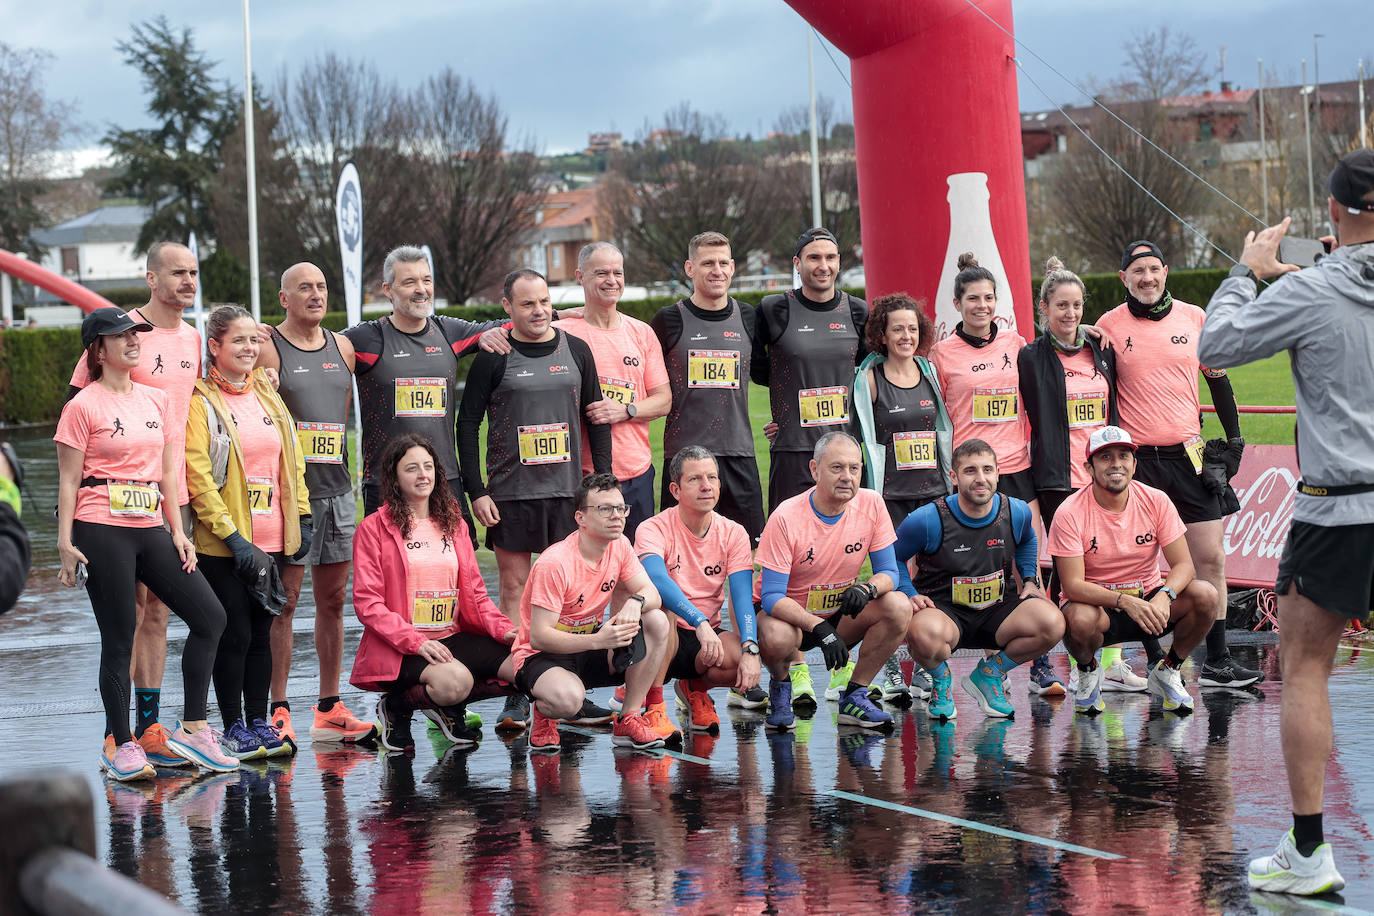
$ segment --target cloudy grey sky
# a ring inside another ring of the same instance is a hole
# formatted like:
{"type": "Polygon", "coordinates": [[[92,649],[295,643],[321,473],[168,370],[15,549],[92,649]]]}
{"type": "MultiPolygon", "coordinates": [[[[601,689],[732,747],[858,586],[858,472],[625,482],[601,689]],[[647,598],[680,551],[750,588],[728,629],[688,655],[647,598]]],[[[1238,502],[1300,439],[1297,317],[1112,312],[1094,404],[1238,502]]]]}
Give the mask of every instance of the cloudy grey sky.
{"type": "MultiPolygon", "coordinates": [[[[806,101],[806,26],[784,0],[494,0],[420,0],[391,4],[351,0],[256,0],[253,5],[253,59],[256,76],[270,85],[281,70],[325,51],[372,59],[384,74],[409,85],[447,64],[499,98],[517,135],[531,135],[546,153],[582,148],[589,131],[618,130],[630,137],[679,101],[727,118],[734,131],[759,135],[771,129],[780,110],[806,101]]],[[[1132,7],[1092,0],[1015,0],[1016,37],[1078,83],[1115,76],[1131,32],[1163,23],[1192,38],[1216,64],[1220,46],[1227,46],[1226,77],[1244,88],[1256,84],[1256,57],[1287,82],[1297,83],[1300,59],[1313,57],[1313,32],[1324,33],[1319,48],[1322,81],[1355,78],[1356,58],[1374,55],[1369,0],[1332,0],[1319,4],[1272,0],[1162,0],[1132,7]]],[[[113,47],[132,24],[165,12],[174,26],[190,25],[200,48],[219,63],[218,76],[243,85],[242,4],[228,0],[188,0],[176,5],[140,0],[0,0],[1,39],[13,46],[41,48],[56,55],[47,77],[48,94],[75,101],[86,131],[76,145],[94,144],[109,125],[141,126],[147,123],[141,84],[113,47]]],[[[817,90],[848,106],[848,61],[831,47],[838,69],[817,46],[817,90]]],[[[1074,89],[1022,52],[1033,78],[1060,102],[1081,101],[1074,89]]],[[[1046,108],[1051,102],[1023,79],[1020,100],[1022,111],[1046,108]]],[[[845,0],[859,10],[864,0],[845,0]]]]}

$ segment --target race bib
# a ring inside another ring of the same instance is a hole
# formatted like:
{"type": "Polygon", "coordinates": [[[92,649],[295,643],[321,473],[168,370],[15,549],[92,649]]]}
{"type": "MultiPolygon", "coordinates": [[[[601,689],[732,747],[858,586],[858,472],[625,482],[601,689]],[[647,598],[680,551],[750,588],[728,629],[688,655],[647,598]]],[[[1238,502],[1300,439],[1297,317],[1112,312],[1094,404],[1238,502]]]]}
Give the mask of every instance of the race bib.
{"type": "Polygon", "coordinates": [[[936,465],[935,451],[936,447],[936,435],[934,431],[921,431],[917,432],[898,432],[893,434],[893,445],[896,468],[902,470],[934,469],[936,465]]]}
{"type": "Polygon", "coordinates": [[[1143,597],[1144,593],[1144,586],[1143,582],[1137,581],[1132,582],[1120,583],[1104,583],[1103,587],[1111,591],[1138,597],[1143,597]]]}
{"type": "Polygon", "coordinates": [[[555,625],[556,629],[563,632],[577,634],[589,634],[594,632],[602,621],[598,614],[597,616],[567,619],[562,617],[555,625]]]}
{"type": "Polygon", "coordinates": [[[1070,428],[1094,427],[1106,424],[1107,410],[1107,396],[1091,393],[1070,393],[1065,396],[1068,421],[1070,428]]]}
{"type": "Polygon", "coordinates": [[[973,423],[995,423],[1012,422],[1018,419],[1018,403],[1017,388],[1012,387],[1004,388],[975,388],[973,399],[973,423]]]}
{"type": "Polygon", "coordinates": [[[604,398],[623,404],[629,404],[635,401],[636,382],[602,376],[598,376],[604,398]]]}
{"type": "Polygon", "coordinates": [[[806,611],[821,616],[827,616],[835,612],[839,606],[843,592],[858,580],[852,579],[843,582],[812,585],[807,592],[806,611]]]}
{"type": "Polygon", "coordinates": [[[1204,441],[1200,435],[1196,435],[1183,443],[1183,447],[1194,469],[1195,473],[1200,475],[1202,471],[1203,461],[1203,455],[1205,446],[1204,441]]]}
{"type": "Polygon", "coordinates": [[[740,385],[740,351],[718,350],[688,350],[688,388],[717,388],[738,389],[740,385]]]}
{"type": "Polygon", "coordinates": [[[296,425],[298,441],[306,463],[322,464],[343,464],[345,440],[345,428],[343,424],[321,423],[298,421],[296,425]]]}
{"type": "Polygon", "coordinates": [[[566,462],[570,461],[570,442],[569,427],[567,423],[527,426],[517,427],[520,460],[523,465],[537,465],[566,462]]]}
{"type": "Polygon", "coordinates": [[[426,630],[448,629],[452,624],[457,596],[457,589],[417,589],[415,593],[412,622],[417,629],[426,630]]]}
{"type": "Polygon", "coordinates": [[[825,425],[843,424],[848,422],[847,405],[848,388],[843,386],[805,389],[799,390],[799,400],[800,422],[803,427],[825,425]]]}
{"type": "Polygon", "coordinates": [[[395,382],[395,394],[394,417],[443,417],[445,413],[445,396],[448,382],[443,378],[431,377],[413,377],[411,378],[397,378],[395,382]]]}
{"type": "Polygon", "coordinates": [[[116,517],[149,519],[157,516],[161,496],[158,487],[154,484],[132,481],[120,481],[110,480],[107,485],[111,515],[116,517]]]}
{"type": "Polygon", "coordinates": [[[952,580],[952,599],[954,604],[980,610],[1001,602],[1004,592],[1004,574],[1000,570],[994,573],[976,577],[968,576],[954,576],[952,580]]]}
{"type": "Polygon", "coordinates": [[[247,486],[250,511],[252,515],[259,516],[271,515],[273,507],[273,486],[271,477],[255,477],[249,476],[247,480],[247,486]]]}

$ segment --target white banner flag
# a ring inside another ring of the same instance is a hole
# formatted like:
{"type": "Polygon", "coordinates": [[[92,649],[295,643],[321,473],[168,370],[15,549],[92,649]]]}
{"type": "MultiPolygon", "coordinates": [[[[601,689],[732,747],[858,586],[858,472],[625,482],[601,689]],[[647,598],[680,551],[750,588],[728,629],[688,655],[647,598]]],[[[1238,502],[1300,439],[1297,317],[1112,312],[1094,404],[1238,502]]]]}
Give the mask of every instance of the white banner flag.
{"type": "Polygon", "coordinates": [[[208,355],[206,339],[206,327],[207,317],[203,304],[202,289],[204,280],[200,276],[200,267],[198,245],[196,234],[193,230],[189,235],[188,248],[196,260],[197,274],[197,284],[193,308],[193,317],[197,330],[202,342],[201,346],[202,352],[201,356],[202,366],[208,365],[208,355]]]}
{"type": "Polygon", "coordinates": [[[363,210],[359,178],[355,165],[349,161],[344,167],[341,173],[336,194],[336,211],[337,229],[341,250],[347,323],[351,326],[360,322],[362,299],[362,266],[363,210]]]}

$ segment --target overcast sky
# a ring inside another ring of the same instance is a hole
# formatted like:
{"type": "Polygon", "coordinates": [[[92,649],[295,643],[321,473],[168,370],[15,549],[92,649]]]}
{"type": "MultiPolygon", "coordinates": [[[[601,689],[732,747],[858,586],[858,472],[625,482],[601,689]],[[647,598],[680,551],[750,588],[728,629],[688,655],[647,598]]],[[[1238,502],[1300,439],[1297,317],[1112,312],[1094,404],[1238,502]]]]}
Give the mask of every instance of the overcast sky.
{"type": "MultiPolygon", "coordinates": [[[[324,51],[372,59],[383,73],[408,86],[447,64],[499,99],[517,136],[532,136],[545,153],[581,149],[590,131],[617,130],[630,137],[680,101],[726,117],[735,131],[759,136],[771,130],[778,112],[807,99],[806,26],[784,0],[494,0],[420,0],[385,4],[360,0],[257,2],[253,5],[253,63],[257,77],[270,85],[281,70],[324,51]]],[[[1192,38],[1216,66],[1220,46],[1227,46],[1225,76],[1241,87],[1255,86],[1257,57],[1287,82],[1297,83],[1301,58],[1313,58],[1313,32],[1325,32],[1319,46],[1322,82],[1355,78],[1357,57],[1374,55],[1370,0],[1329,0],[1321,4],[1269,0],[1159,1],[1131,7],[1091,0],[1016,0],[1014,7],[1018,39],[1078,83],[1119,73],[1122,49],[1132,32],[1164,23],[1192,38]]],[[[175,4],[122,0],[0,1],[1,40],[19,48],[41,48],[56,55],[47,75],[47,93],[74,101],[86,130],[73,145],[93,145],[110,125],[146,126],[145,99],[137,76],[115,50],[115,41],[128,37],[130,25],[165,12],[174,26],[191,25],[197,45],[218,63],[218,76],[243,86],[243,25],[238,2],[190,0],[175,4]]],[[[817,90],[848,106],[848,61],[831,46],[837,67],[817,45],[817,90]]],[[[1058,102],[1082,101],[1076,91],[1023,51],[1019,54],[1034,77],[1058,102]]],[[[1046,109],[1052,102],[1023,79],[1020,98],[1021,110],[1046,109]]],[[[845,0],[859,9],[865,0],[845,0]]]]}

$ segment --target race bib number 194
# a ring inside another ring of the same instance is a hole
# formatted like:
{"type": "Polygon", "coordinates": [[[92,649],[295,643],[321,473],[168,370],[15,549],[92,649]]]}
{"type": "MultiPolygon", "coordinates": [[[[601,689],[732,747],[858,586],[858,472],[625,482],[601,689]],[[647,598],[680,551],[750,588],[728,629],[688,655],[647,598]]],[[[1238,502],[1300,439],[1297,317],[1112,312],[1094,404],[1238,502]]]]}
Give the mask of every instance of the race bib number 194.
{"type": "Polygon", "coordinates": [[[394,416],[399,417],[443,417],[445,413],[445,395],[447,384],[444,378],[424,377],[397,378],[395,382],[395,395],[394,416]]]}

